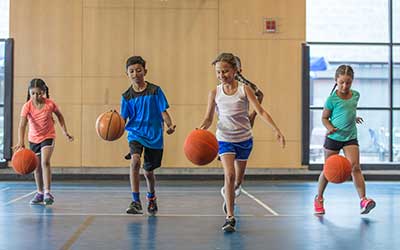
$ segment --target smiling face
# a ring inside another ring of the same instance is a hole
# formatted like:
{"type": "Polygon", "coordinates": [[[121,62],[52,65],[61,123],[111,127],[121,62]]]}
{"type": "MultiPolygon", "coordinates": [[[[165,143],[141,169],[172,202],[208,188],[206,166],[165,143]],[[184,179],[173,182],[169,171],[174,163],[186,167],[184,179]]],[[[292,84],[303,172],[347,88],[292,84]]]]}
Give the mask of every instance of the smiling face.
{"type": "Polygon", "coordinates": [[[132,84],[140,84],[144,83],[144,76],[146,75],[147,71],[141,64],[133,64],[127,67],[127,75],[130,80],[132,84]]]}
{"type": "Polygon", "coordinates": [[[235,77],[235,75],[237,71],[232,65],[227,62],[223,61],[220,61],[215,63],[215,68],[216,76],[220,83],[231,83],[234,81],[235,77]]]}

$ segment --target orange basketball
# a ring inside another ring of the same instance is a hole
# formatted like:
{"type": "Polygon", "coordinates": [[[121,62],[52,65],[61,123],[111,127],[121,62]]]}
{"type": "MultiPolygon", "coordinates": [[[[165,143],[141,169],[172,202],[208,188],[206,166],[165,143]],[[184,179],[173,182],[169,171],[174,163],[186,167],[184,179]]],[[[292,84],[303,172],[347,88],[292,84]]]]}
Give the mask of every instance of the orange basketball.
{"type": "Polygon", "coordinates": [[[102,113],[97,119],[96,122],[96,130],[98,135],[103,139],[109,141],[113,141],[118,139],[123,135],[125,128],[125,123],[124,119],[120,116],[118,112],[114,110],[113,110],[102,113]]]}
{"type": "Polygon", "coordinates": [[[184,143],[184,152],[188,160],[197,165],[205,165],[213,161],[216,157],[218,153],[218,143],[213,133],[206,130],[198,129],[191,132],[187,137],[184,143]]]}
{"type": "Polygon", "coordinates": [[[29,174],[30,173],[34,171],[38,165],[38,158],[32,150],[23,148],[23,149],[19,150],[13,154],[12,161],[12,166],[15,172],[21,175],[29,174]]]}
{"type": "Polygon", "coordinates": [[[340,183],[344,182],[349,179],[351,175],[352,169],[350,161],[346,158],[342,156],[338,155],[332,155],[326,159],[324,166],[324,170],[323,171],[326,178],[329,182],[336,183],[340,183]]]}

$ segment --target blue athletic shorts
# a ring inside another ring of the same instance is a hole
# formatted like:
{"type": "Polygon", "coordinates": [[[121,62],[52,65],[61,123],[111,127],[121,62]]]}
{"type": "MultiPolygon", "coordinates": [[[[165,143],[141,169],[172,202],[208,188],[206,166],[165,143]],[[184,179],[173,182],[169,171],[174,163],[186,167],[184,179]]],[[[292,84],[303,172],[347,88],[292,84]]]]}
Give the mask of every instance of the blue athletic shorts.
{"type": "Polygon", "coordinates": [[[250,154],[253,146],[253,139],[251,138],[245,141],[233,143],[233,142],[218,141],[219,147],[219,156],[221,156],[227,154],[235,154],[235,159],[238,160],[248,160],[250,154]]]}

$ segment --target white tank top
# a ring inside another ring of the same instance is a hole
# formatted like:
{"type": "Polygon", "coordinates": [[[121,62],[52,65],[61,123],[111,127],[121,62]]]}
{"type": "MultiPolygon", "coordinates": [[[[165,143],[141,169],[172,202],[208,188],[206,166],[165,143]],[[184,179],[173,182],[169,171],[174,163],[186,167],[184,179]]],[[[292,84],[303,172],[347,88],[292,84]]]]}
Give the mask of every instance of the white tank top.
{"type": "Polygon", "coordinates": [[[216,104],[216,111],[218,115],[218,119],[217,128],[216,134],[217,140],[221,141],[234,142],[240,142],[248,140],[252,137],[251,127],[249,117],[249,102],[246,96],[244,88],[244,84],[238,82],[238,88],[236,92],[232,95],[226,95],[223,90],[223,84],[219,84],[217,87],[215,100],[216,104]]]}

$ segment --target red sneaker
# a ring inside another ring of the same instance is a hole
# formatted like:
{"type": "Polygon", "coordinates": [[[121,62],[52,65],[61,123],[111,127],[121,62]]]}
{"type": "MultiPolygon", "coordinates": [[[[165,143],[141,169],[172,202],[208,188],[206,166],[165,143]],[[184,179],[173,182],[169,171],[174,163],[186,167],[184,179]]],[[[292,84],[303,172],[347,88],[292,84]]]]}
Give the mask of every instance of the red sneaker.
{"type": "Polygon", "coordinates": [[[324,199],[318,199],[318,196],[315,196],[314,203],[314,210],[315,214],[325,214],[325,211],[323,203],[324,203],[324,199]]]}
{"type": "Polygon", "coordinates": [[[375,201],[371,199],[367,198],[363,198],[360,202],[361,215],[362,214],[368,214],[376,205],[375,201]]]}

